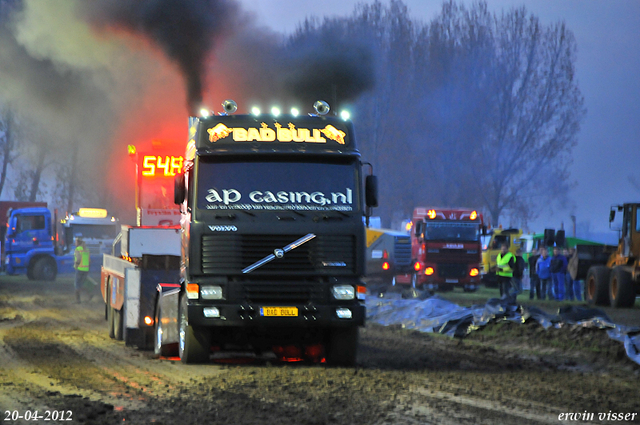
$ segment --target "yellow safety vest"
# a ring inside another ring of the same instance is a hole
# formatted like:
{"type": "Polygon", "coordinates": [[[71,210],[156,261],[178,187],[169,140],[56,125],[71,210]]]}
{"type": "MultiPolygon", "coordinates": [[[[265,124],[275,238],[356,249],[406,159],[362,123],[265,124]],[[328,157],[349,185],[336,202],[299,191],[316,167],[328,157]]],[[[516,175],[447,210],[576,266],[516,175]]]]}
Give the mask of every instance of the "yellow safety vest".
{"type": "Polygon", "coordinates": [[[497,259],[497,266],[498,264],[497,274],[498,276],[511,277],[513,276],[513,271],[508,264],[511,258],[515,258],[511,252],[507,252],[502,258],[502,253],[498,254],[497,259]],[[503,266],[502,268],[499,266],[503,266]]]}
{"type": "Polygon", "coordinates": [[[90,254],[89,252],[84,250],[83,246],[78,246],[75,251],[80,254],[81,258],[80,262],[77,267],[77,270],[82,271],[89,271],[90,254]]]}

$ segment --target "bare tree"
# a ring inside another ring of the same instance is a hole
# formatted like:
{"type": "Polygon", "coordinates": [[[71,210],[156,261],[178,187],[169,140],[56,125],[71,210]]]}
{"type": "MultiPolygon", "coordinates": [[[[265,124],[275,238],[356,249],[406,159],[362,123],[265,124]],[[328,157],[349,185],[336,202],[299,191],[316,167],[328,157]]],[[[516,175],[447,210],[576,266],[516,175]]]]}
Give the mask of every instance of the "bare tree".
{"type": "Polygon", "coordinates": [[[571,161],[570,152],[575,145],[580,121],[584,114],[584,102],[575,79],[575,61],[576,43],[572,33],[563,22],[544,27],[535,16],[529,15],[523,7],[502,14],[494,19],[495,53],[491,76],[494,84],[492,100],[492,119],[487,122],[487,134],[481,145],[482,164],[489,164],[478,183],[478,188],[494,222],[497,223],[502,212],[508,209],[526,214],[530,218],[545,205],[564,200],[570,187],[568,167],[571,161]]]}
{"type": "Polygon", "coordinates": [[[445,2],[439,15],[427,25],[411,20],[406,7],[400,0],[392,0],[388,6],[377,1],[357,6],[352,17],[307,22],[296,34],[325,31],[366,39],[376,53],[375,86],[361,95],[355,104],[355,120],[363,156],[372,162],[380,176],[381,216],[388,218],[400,212],[408,216],[415,205],[468,206],[488,211],[495,225],[506,212],[524,224],[545,208],[562,202],[571,186],[568,170],[580,120],[584,114],[583,101],[575,79],[575,39],[563,22],[546,26],[523,8],[509,10],[500,14],[490,13],[485,2],[475,3],[468,8],[451,0],[445,2]]]}
{"type": "Polygon", "coordinates": [[[1,109],[0,112],[0,154],[2,157],[2,162],[0,166],[0,195],[2,194],[7,178],[8,169],[17,157],[17,143],[15,119],[13,111],[8,107],[1,109]]]}

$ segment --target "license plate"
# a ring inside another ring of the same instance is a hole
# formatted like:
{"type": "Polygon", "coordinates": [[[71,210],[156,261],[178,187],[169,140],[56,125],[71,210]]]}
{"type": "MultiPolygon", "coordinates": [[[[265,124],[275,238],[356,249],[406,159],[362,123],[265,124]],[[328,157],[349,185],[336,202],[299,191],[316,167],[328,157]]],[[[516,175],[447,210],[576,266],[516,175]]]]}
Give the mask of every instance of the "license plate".
{"type": "Polygon", "coordinates": [[[458,283],[458,279],[446,279],[446,283],[458,283]]]}
{"type": "Polygon", "coordinates": [[[260,315],[266,317],[298,317],[298,311],[297,307],[260,307],[260,315]]]}

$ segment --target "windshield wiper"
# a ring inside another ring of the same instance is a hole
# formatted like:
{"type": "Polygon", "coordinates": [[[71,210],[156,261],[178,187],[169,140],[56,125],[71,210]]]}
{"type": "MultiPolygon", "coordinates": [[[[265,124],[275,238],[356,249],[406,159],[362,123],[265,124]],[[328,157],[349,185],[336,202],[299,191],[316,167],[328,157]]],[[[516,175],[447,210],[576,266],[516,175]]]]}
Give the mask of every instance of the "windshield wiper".
{"type": "Polygon", "coordinates": [[[316,234],[310,233],[303,237],[287,245],[281,249],[275,249],[273,254],[270,254],[262,259],[243,269],[242,272],[244,274],[249,273],[254,270],[275,259],[276,258],[283,258],[284,254],[294,249],[316,237],[316,234]]]}

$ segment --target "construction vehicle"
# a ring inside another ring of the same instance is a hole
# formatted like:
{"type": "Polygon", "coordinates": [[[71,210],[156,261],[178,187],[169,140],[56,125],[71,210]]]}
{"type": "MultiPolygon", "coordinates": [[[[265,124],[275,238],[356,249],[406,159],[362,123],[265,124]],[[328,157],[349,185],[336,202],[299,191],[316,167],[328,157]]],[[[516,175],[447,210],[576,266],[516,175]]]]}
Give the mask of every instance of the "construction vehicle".
{"type": "Polygon", "coordinates": [[[575,255],[570,259],[569,270],[574,280],[585,280],[585,297],[588,303],[604,306],[609,305],[616,308],[626,308],[633,307],[636,298],[640,293],[640,203],[627,203],[611,207],[609,219],[610,227],[614,220],[617,212],[623,212],[621,234],[618,246],[577,244],[575,255]]]}
{"type": "Polygon", "coordinates": [[[412,272],[396,274],[396,284],[442,291],[451,290],[455,287],[461,287],[466,292],[476,291],[480,283],[481,244],[480,237],[484,230],[482,215],[471,209],[463,209],[416,207],[413,212],[411,237],[412,251],[412,272]]]}
{"type": "Polygon", "coordinates": [[[510,252],[515,256],[518,249],[525,250],[527,241],[523,236],[523,230],[514,228],[504,229],[500,228],[495,228],[490,231],[491,236],[487,244],[487,248],[483,250],[482,255],[481,280],[488,287],[498,287],[498,281],[495,273],[495,269],[497,256],[500,253],[502,244],[507,244],[509,253],[510,252]]]}
{"type": "Polygon", "coordinates": [[[409,273],[412,271],[411,240],[410,235],[405,232],[401,232],[388,229],[370,228],[366,228],[366,278],[368,286],[378,285],[382,288],[388,286],[396,286],[396,275],[409,273]]]}
{"type": "Polygon", "coordinates": [[[90,272],[100,272],[103,251],[109,249],[117,233],[118,222],[116,218],[108,215],[107,210],[99,208],[81,208],[76,212],[69,214],[57,224],[56,212],[52,213],[46,206],[11,209],[3,245],[4,269],[8,275],[25,274],[30,279],[53,281],[58,274],[74,273],[75,237],[83,237],[91,254],[90,263],[90,272]]]}
{"type": "Polygon", "coordinates": [[[316,102],[316,114],[309,116],[271,114],[235,115],[236,102],[226,101],[222,115],[207,114],[189,119],[189,137],[183,165],[175,175],[174,200],[179,207],[181,228],[154,226],[148,228],[161,233],[154,238],[151,231],[145,237],[138,252],[130,248],[137,229],[131,228],[120,239],[120,255],[116,252],[104,261],[103,286],[107,316],[110,311],[114,335],[147,348],[152,333],[155,353],[160,356],[178,355],[183,363],[208,362],[212,351],[270,351],[281,357],[326,360],[329,364],[352,365],[356,362],[359,327],[364,325],[365,226],[361,217],[370,218],[372,207],[377,206],[377,187],[375,175],[364,176],[350,121],[327,115],[329,108],[325,102],[316,102]],[[149,243],[167,248],[151,253],[145,250],[149,243]],[[176,251],[174,238],[167,236],[176,230],[180,236],[176,251]],[[145,278],[143,274],[150,267],[159,273],[145,278]],[[150,287],[155,286],[155,296],[150,296],[150,287]]]}

